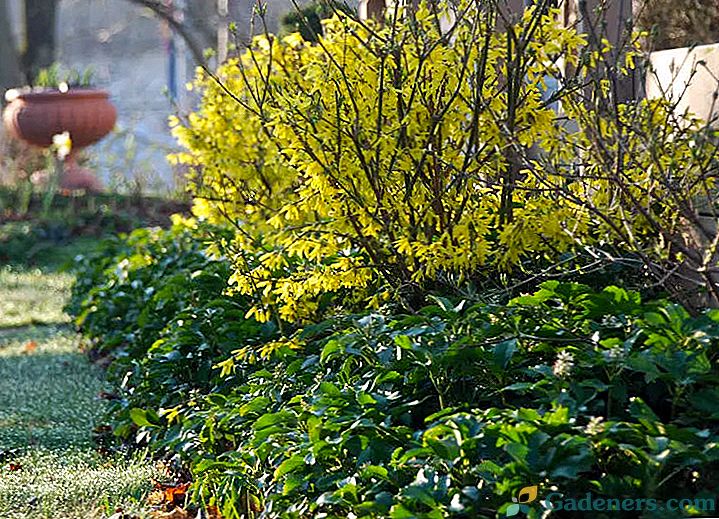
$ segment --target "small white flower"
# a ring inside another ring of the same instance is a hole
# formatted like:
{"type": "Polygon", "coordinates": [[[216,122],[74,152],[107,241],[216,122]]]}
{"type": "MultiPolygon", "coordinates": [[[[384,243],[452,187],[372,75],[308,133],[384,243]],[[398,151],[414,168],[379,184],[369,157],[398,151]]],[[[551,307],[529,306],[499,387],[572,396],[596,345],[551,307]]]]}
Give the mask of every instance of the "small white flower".
{"type": "Polygon", "coordinates": [[[596,435],[603,432],[604,428],[603,417],[599,416],[597,417],[591,417],[585,429],[586,434],[591,436],[596,435]]]}
{"type": "Polygon", "coordinates": [[[558,355],[552,369],[555,376],[559,378],[564,378],[569,376],[574,365],[574,357],[571,353],[566,351],[561,351],[558,355]]]}
{"type": "Polygon", "coordinates": [[[617,362],[623,359],[624,355],[624,349],[620,346],[616,346],[609,349],[606,353],[607,357],[610,362],[617,362]]]}
{"type": "Polygon", "coordinates": [[[18,98],[21,94],[20,90],[14,89],[10,89],[5,92],[5,98],[6,102],[10,103],[11,102],[18,98]]]}
{"type": "Polygon", "coordinates": [[[53,136],[53,146],[57,155],[60,160],[64,160],[72,151],[72,141],[69,132],[66,131],[61,134],[57,134],[53,136]]]}

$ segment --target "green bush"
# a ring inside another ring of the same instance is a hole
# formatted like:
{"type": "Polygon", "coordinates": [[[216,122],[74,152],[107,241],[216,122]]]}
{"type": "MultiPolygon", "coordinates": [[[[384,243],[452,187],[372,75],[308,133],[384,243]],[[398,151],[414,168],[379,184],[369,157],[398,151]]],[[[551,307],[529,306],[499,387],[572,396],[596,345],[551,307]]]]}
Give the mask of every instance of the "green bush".
{"type": "Polygon", "coordinates": [[[227,357],[236,344],[247,337],[260,339],[272,336],[275,327],[272,323],[262,324],[243,318],[249,308],[244,298],[223,295],[230,272],[228,261],[211,256],[204,251],[210,236],[221,241],[224,232],[216,228],[203,227],[198,229],[179,224],[168,230],[140,229],[130,234],[105,240],[94,253],[78,259],[78,276],[67,311],[75,316],[75,322],[92,345],[92,355],[112,359],[108,372],[109,378],[117,384],[119,393],[113,400],[111,415],[115,435],[126,438],[137,429],[132,417],[156,417],[156,410],[178,404],[195,392],[211,390],[216,374],[212,368],[214,363],[227,357]]]}
{"type": "Polygon", "coordinates": [[[324,31],[322,24],[323,19],[331,18],[337,11],[349,14],[351,11],[347,5],[334,0],[316,0],[301,8],[295,8],[286,13],[281,19],[280,34],[285,35],[295,33],[299,33],[303,40],[310,42],[317,42],[324,31]]]}
{"type": "Polygon", "coordinates": [[[705,495],[719,485],[716,354],[719,311],[692,318],[681,308],[666,302],[642,303],[637,295],[612,286],[597,294],[577,284],[546,283],[539,291],[498,306],[474,306],[466,309],[442,299],[413,316],[366,315],[328,322],[304,333],[305,349],[285,352],[270,363],[236,365],[232,392],[216,392],[183,411],[185,427],[193,432],[193,448],[201,447],[193,461],[198,499],[219,500],[227,517],[240,516],[242,503],[259,503],[269,517],[346,516],[389,517],[491,517],[523,487],[537,484],[545,495],[554,486],[566,496],[583,497],[589,491],[597,496],[665,499],[705,495]],[[247,491],[253,499],[238,499],[247,491]]]}
{"type": "MultiPolygon", "coordinates": [[[[567,497],[584,497],[668,499],[706,496],[719,485],[719,371],[717,367],[719,312],[712,310],[694,318],[669,301],[642,302],[639,295],[613,286],[596,292],[581,284],[547,282],[537,291],[502,304],[474,304],[434,297],[435,304],[409,316],[382,312],[339,316],[308,326],[284,340],[273,324],[243,319],[250,303],[223,293],[230,269],[226,260],[209,258],[201,251],[202,231],[177,228],[163,233],[137,232],[126,241],[107,242],[104,254],[117,255],[106,263],[88,260],[88,271],[79,278],[73,307],[87,334],[107,343],[102,350],[117,357],[109,371],[120,386],[111,417],[117,435],[151,443],[157,453],[178,454],[192,470],[196,502],[219,505],[225,518],[263,511],[265,517],[408,517],[492,517],[508,508],[519,489],[536,484],[542,496],[557,488],[567,497]]],[[[645,517],[663,517],[658,511],[646,511],[645,517]]],[[[528,514],[539,517],[537,503],[528,514]]]]}

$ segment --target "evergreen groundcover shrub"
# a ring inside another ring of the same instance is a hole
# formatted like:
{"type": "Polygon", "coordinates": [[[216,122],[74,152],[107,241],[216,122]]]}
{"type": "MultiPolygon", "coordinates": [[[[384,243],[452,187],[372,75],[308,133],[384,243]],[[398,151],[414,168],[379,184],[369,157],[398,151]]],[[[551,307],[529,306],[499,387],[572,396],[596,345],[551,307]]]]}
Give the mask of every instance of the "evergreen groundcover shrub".
{"type": "MultiPolygon", "coordinates": [[[[117,436],[150,445],[158,455],[177,456],[192,471],[195,502],[219,507],[225,517],[494,517],[517,511],[511,508],[520,489],[535,486],[540,498],[521,507],[531,518],[542,515],[541,497],[553,491],[578,499],[591,492],[594,497],[630,499],[712,498],[719,485],[719,340],[719,311],[711,310],[695,317],[668,301],[643,302],[637,293],[611,286],[596,292],[581,284],[546,282],[537,290],[498,305],[432,296],[433,303],[414,313],[391,309],[335,315],[300,329],[288,323],[262,323],[244,317],[251,305],[244,297],[224,293],[230,270],[227,259],[206,253],[203,244],[217,230],[177,226],[167,231],[137,231],[126,238],[107,241],[97,255],[85,258],[70,307],[81,329],[112,362],[107,373],[117,385],[117,398],[108,418],[117,436]],[[279,327],[294,327],[293,341],[280,340],[279,327]]],[[[677,511],[646,510],[642,511],[591,512],[597,517],[677,517],[677,511]]],[[[573,517],[582,512],[554,511],[557,517],[573,517]]]]}

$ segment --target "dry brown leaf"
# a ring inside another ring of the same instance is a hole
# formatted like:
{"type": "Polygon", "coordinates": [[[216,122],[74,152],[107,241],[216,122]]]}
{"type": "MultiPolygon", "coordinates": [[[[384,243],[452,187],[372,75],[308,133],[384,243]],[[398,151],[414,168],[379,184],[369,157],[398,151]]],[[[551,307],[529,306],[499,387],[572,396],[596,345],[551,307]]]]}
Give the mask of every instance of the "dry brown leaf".
{"type": "Polygon", "coordinates": [[[185,501],[186,496],[190,483],[185,483],[176,486],[172,486],[164,488],[164,499],[166,503],[176,505],[183,505],[185,501]]]}
{"type": "Polygon", "coordinates": [[[147,497],[147,503],[153,506],[160,507],[166,510],[175,507],[180,507],[184,505],[187,497],[187,491],[190,485],[189,482],[175,485],[171,485],[155,482],[154,488],[147,497]]]}
{"type": "Polygon", "coordinates": [[[153,506],[164,505],[164,491],[156,489],[150,492],[146,500],[149,505],[153,506]]]}
{"type": "Polygon", "coordinates": [[[25,344],[24,348],[24,352],[26,353],[30,353],[34,352],[37,348],[37,344],[35,341],[31,340],[25,344]]]}

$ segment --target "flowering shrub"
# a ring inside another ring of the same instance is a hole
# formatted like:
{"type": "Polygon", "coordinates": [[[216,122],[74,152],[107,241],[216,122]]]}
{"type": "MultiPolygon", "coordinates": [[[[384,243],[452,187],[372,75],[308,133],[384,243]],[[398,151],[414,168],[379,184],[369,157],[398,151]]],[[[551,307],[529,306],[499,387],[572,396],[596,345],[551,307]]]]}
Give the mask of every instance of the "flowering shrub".
{"type": "Polygon", "coordinates": [[[560,52],[573,57],[585,42],[579,34],[559,27],[552,16],[538,16],[530,10],[515,31],[533,57],[521,64],[523,80],[514,94],[499,86],[505,77],[516,81],[518,73],[508,66],[506,38],[490,30],[494,22],[472,1],[464,3],[468,11],[449,34],[442,34],[426,6],[417,12],[412,23],[368,27],[345,16],[328,21],[320,45],[310,45],[293,35],[281,41],[272,37],[257,38],[249,51],[220,69],[221,84],[201,73],[197,83],[204,93],[202,108],[183,125],[176,125],[175,134],[189,151],[175,158],[203,168],[194,185],[196,214],[216,220],[230,219],[243,227],[237,237],[243,248],[257,246],[265,253],[254,270],[238,256],[233,281],[241,292],[262,295],[255,316],[266,319],[266,309],[275,302],[283,319],[292,320],[308,315],[320,293],[375,286],[378,278],[399,293],[443,274],[467,276],[485,264],[514,265],[524,256],[565,249],[579,236],[588,233],[586,214],[566,205],[553,203],[553,193],[539,189],[535,177],[517,175],[512,203],[502,197],[503,171],[516,167],[511,163],[512,143],[554,150],[563,130],[554,122],[555,113],[542,97],[545,77],[558,74],[554,56],[560,52]],[[514,128],[509,139],[505,129],[508,124],[514,128]]]}
{"type": "Polygon", "coordinates": [[[283,39],[259,36],[245,53],[223,65],[217,77],[201,72],[195,85],[204,92],[202,106],[185,121],[173,120],[175,135],[188,151],[173,158],[198,167],[193,184],[196,215],[237,225],[234,285],[239,292],[256,297],[251,315],[265,321],[274,310],[287,322],[311,317],[322,293],[349,293],[376,306],[389,297],[421,302],[423,286],[467,281],[485,268],[510,271],[529,259],[550,258],[582,245],[601,243],[645,251],[663,231],[660,249],[670,242],[688,257],[680,224],[693,195],[713,182],[706,172],[713,153],[697,145],[694,123],[674,119],[668,106],[655,100],[606,108],[616,96],[610,78],[602,76],[609,54],[619,56],[621,73],[631,73],[637,49],[589,48],[585,36],[557,24],[558,12],[527,9],[521,22],[499,31],[495,11],[484,9],[480,0],[464,0],[444,16],[454,22],[444,30],[435,12],[424,2],[415,12],[386,20],[385,25],[358,22],[341,13],[324,23],[325,33],[315,45],[294,34],[283,39]],[[260,251],[260,263],[248,266],[241,251],[260,251]],[[684,175],[676,176],[672,165],[687,161],[684,175]],[[547,89],[550,83],[562,85],[553,93],[547,89]]]}

